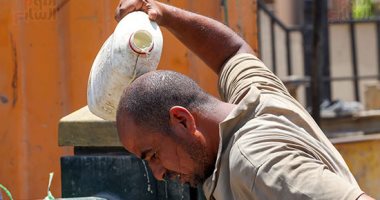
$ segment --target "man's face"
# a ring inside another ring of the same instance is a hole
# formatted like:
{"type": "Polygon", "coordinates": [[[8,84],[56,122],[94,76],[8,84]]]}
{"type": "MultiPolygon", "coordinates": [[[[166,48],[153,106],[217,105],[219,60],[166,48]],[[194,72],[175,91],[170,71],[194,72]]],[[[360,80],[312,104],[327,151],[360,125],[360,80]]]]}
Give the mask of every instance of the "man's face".
{"type": "Polygon", "coordinates": [[[134,154],[138,157],[147,161],[156,179],[161,180],[165,178],[172,179],[177,178],[183,183],[190,183],[190,185],[195,186],[203,182],[212,172],[214,163],[212,157],[208,155],[206,149],[207,147],[203,141],[205,140],[188,133],[179,133],[173,130],[168,133],[152,132],[136,125],[134,121],[130,118],[125,118],[122,124],[118,126],[119,136],[124,147],[130,152],[134,154]]]}

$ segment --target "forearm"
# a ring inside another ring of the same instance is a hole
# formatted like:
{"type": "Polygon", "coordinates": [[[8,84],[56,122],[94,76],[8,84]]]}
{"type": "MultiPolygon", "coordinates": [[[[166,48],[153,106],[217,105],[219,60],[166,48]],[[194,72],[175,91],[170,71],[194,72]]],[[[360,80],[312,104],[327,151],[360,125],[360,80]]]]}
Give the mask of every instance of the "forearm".
{"type": "Polygon", "coordinates": [[[162,12],[162,17],[157,21],[160,25],[166,28],[180,40],[185,45],[206,63],[210,67],[217,73],[218,73],[225,62],[231,57],[237,53],[253,53],[253,51],[249,45],[239,36],[229,28],[223,24],[210,18],[186,11],[172,6],[157,2],[162,12]]]}

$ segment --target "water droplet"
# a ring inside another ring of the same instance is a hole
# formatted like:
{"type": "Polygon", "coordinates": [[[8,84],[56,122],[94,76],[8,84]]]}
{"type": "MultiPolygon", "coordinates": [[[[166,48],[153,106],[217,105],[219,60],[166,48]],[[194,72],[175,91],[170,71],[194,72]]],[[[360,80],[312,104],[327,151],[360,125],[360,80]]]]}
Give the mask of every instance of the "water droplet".
{"type": "Polygon", "coordinates": [[[165,185],[165,198],[168,199],[168,185],[166,184],[168,184],[166,179],[165,181],[164,179],[165,185]]]}
{"type": "Polygon", "coordinates": [[[144,176],[147,177],[147,191],[151,193],[152,195],[153,193],[153,189],[152,191],[149,177],[148,168],[146,166],[146,162],[145,164],[144,160],[142,160],[143,166],[144,164],[145,172],[144,176]]]}
{"type": "Polygon", "coordinates": [[[184,194],[183,196],[184,190],[184,184],[180,183],[179,184],[179,191],[181,196],[181,200],[185,199],[184,198],[184,194]]]}

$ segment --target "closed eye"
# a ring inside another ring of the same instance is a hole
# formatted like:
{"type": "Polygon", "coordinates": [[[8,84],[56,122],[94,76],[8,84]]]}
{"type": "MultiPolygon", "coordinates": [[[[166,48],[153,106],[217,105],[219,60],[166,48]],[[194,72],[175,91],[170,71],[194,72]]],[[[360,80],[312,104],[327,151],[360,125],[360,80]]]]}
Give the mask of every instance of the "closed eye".
{"type": "Polygon", "coordinates": [[[154,152],[151,157],[151,158],[149,159],[154,160],[158,159],[158,153],[156,152],[154,152]]]}
{"type": "Polygon", "coordinates": [[[158,156],[157,151],[152,151],[154,150],[150,149],[146,151],[145,151],[141,154],[141,156],[142,154],[141,159],[148,161],[148,162],[153,160],[157,160],[158,158],[158,156]]]}

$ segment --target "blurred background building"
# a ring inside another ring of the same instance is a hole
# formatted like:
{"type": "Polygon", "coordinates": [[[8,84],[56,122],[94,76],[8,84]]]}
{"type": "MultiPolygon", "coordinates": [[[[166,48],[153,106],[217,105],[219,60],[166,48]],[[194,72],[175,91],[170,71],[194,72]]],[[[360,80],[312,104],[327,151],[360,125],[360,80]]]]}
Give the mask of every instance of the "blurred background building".
{"type": "MultiPolygon", "coordinates": [[[[376,0],[327,0],[327,14],[326,23],[328,23],[326,38],[324,45],[326,45],[326,60],[322,70],[324,85],[325,86],[322,90],[322,99],[332,101],[336,100],[349,101],[356,101],[366,105],[370,105],[372,100],[365,96],[366,88],[372,85],[378,83],[380,66],[379,55],[379,25],[380,1],[376,0]]],[[[312,1],[302,0],[264,0],[262,6],[266,8],[261,10],[259,17],[260,25],[259,29],[260,41],[260,54],[265,63],[272,68],[282,64],[282,67],[276,68],[277,74],[285,80],[289,76],[295,76],[304,77],[310,76],[309,71],[310,66],[307,66],[309,58],[305,57],[305,37],[309,37],[305,33],[305,29],[312,25],[310,20],[305,21],[312,13],[310,6],[312,1]],[[288,63],[290,70],[283,66],[283,63],[288,63]],[[273,14],[272,17],[268,13],[273,14]]],[[[299,99],[305,106],[310,106],[310,100],[307,99],[307,93],[304,92],[305,87],[299,87],[299,99]]]]}

